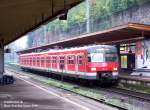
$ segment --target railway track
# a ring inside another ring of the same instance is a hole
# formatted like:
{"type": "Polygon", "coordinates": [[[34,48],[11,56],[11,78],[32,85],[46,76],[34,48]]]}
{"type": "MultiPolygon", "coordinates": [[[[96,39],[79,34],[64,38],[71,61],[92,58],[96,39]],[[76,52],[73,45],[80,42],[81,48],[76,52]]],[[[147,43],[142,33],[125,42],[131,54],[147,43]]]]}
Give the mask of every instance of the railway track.
{"type": "MultiPolygon", "coordinates": [[[[114,87],[109,88],[95,87],[93,88],[91,88],[97,91],[103,91],[104,92],[117,94],[121,95],[125,97],[130,97],[131,98],[138,99],[138,100],[150,103],[150,94],[146,94],[133,91],[123,89],[114,87]]],[[[106,100],[99,100],[93,99],[102,103],[105,103],[105,101],[106,100]]],[[[12,68],[16,70],[13,71],[17,71],[21,72],[17,67],[14,67],[12,68]]],[[[128,109],[121,108],[120,106],[120,108],[116,106],[109,104],[111,105],[109,106],[113,106],[116,107],[120,109],[126,110],[128,109]]],[[[84,89],[84,88],[87,89],[89,88],[87,87],[82,87],[80,84],[79,86],[84,89]]],[[[11,67],[7,67],[8,71],[9,69],[13,70],[11,68],[13,67],[11,67]]],[[[127,99],[123,99],[122,97],[122,102],[125,100],[127,99]]],[[[31,75],[34,73],[31,73],[27,75],[31,75]]],[[[29,72],[23,72],[25,74],[29,72]]],[[[90,98],[89,96],[88,98],[90,98]]],[[[106,103],[108,105],[110,105],[108,104],[106,103]]]]}
{"type": "MultiPolygon", "coordinates": [[[[107,91],[106,92],[119,94],[125,96],[134,98],[144,101],[150,102],[150,94],[138,92],[125,89],[114,87],[107,88],[97,87],[97,86],[92,89],[103,91],[107,91]]],[[[11,69],[12,68],[16,70],[17,72],[18,70],[18,68],[16,67],[7,67],[11,69]]],[[[48,76],[46,74],[43,76],[48,76]]],[[[29,72],[24,72],[27,73],[29,72]]],[[[20,69],[19,71],[21,71],[20,69]]]]}
{"type": "Polygon", "coordinates": [[[120,88],[113,87],[111,88],[104,88],[98,87],[97,91],[98,90],[101,90],[106,91],[112,93],[123,95],[123,96],[128,97],[135,98],[139,100],[149,102],[150,104],[150,94],[147,94],[134,91],[124,89],[120,88]]]}

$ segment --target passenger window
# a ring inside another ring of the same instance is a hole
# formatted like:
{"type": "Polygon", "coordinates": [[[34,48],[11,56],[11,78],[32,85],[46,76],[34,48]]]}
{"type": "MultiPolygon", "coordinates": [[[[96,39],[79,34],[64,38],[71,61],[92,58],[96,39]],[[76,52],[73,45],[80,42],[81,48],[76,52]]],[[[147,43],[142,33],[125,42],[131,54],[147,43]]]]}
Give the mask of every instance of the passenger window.
{"type": "Polygon", "coordinates": [[[56,57],[52,57],[52,63],[56,63],[56,57]]]}
{"type": "Polygon", "coordinates": [[[46,60],[47,63],[51,63],[51,61],[50,57],[47,57],[46,60]]]}
{"type": "Polygon", "coordinates": [[[60,57],[60,63],[63,64],[64,62],[64,57],[60,57]]]}
{"type": "Polygon", "coordinates": [[[78,62],[79,64],[83,64],[83,57],[81,56],[78,57],[78,62]]]}
{"type": "Polygon", "coordinates": [[[68,59],[68,64],[74,64],[74,56],[69,56],[68,59]]]}

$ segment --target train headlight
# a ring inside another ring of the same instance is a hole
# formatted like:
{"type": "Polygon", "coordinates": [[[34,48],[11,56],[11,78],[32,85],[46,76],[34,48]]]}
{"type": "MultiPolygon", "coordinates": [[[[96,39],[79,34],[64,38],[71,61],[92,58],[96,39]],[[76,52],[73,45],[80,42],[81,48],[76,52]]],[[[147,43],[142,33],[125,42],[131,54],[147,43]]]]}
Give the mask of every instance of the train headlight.
{"type": "Polygon", "coordinates": [[[119,69],[117,68],[113,68],[114,71],[117,71],[119,69]]]}
{"type": "Polygon", "coordinates": [[[91,68],[91,71],[96,71],[96,68],[91,68]]]}

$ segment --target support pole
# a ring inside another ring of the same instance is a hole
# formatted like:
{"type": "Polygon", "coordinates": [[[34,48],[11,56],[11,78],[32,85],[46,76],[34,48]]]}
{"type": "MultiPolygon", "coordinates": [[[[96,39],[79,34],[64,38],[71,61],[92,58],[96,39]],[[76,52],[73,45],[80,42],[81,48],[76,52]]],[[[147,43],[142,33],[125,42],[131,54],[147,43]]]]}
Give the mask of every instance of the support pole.
{"type": "Polygon", "coordinates": [[[90,0],[86,0],[86,20],[87,18],[86,29],[87,33],[91,32],[90,31],[90,0]]]}
{"type": "Polygon", "coordinates": [[[4,47],[3,40],[1,40],[0,43],[0,79],[3,75],[4,71],[4,47]]]}
{"type": "Polygon", "coordinates": [[[121,68],[121,61],[120,48],[120,44],[118,44],[116,45],[118,57],[118,72],[120,72],[121,68]]]}

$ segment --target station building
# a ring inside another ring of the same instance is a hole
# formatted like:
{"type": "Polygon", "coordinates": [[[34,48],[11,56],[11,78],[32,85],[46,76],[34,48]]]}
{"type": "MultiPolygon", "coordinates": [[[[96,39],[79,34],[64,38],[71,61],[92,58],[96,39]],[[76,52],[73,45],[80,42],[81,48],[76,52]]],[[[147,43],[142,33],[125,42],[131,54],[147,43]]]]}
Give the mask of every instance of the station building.
{"type": "Polygon", "coordinates": [[[122,44],[120,48],[120,56],[121,62],[120,66],[122,71],[128,71],[133,72],[133,70],[145,72],[143,71],[150,71],[150,40],[141,40],[143,41],[138,41],[134,43],[126,44],[122,44]]]}

